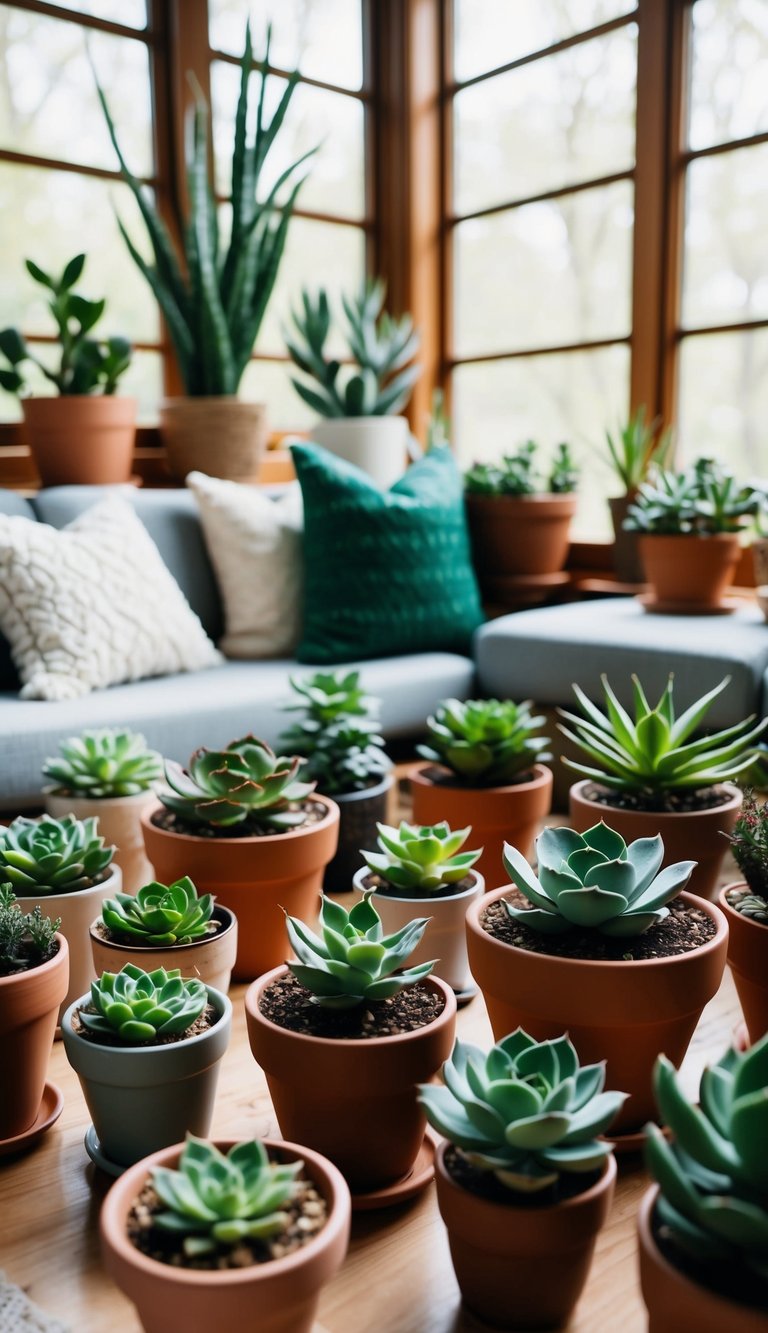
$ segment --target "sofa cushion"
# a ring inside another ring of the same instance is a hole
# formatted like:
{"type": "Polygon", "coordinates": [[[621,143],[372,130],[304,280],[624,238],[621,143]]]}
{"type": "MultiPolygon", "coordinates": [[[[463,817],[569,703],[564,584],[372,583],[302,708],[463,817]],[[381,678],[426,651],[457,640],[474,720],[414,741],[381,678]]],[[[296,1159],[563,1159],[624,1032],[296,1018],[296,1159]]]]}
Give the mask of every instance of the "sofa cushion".
{"type": "MultiPolygon", "coordinates": [[[[11,690],[17,690],[21,687],[18,674],[12,658],[10,646],[6,637],[0,632],[0,691],[11,690]]],[[[0,514],[35,519],[35,514],[30,502],[16,492],[0,489],[0,514]]]]}

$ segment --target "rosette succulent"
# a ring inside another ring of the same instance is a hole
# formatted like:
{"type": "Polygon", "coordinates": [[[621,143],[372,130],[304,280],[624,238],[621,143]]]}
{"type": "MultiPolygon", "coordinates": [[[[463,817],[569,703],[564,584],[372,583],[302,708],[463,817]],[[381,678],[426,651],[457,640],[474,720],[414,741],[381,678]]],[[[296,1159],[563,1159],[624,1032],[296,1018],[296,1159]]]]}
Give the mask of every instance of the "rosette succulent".
{"type": "Polygon", "coordinates": [[[386,881],[385,890],[406,897],[418,897],[437,892],[464,879],[481,854],[481,850],[464,852],[460,850],[471,833],[471,827],[452,832],[446,822],[433,826],[413,826],[402,820],[398,828],[377,823],[379,852],[361,851],[369,869],[386,881]]]}
{"type": "Polygon", "coordinates": [[[183,979],[178,969],[167,970],[160,968],[147,972],[130,963],[117,973],[105,972],[91,984],[90,996],[93,1013],[86,1007],[79,1009],[79,1018],[86,1031],[94,1035],[115,1037],[127,1044],[152,1042],[161,1037],[183,1035],[203,1013],[208,1001],[207,987],[199,979],[183,979]]]}
{"type": "Polygon", "coordinates": [[[153,783],[162,777],[162,756],[149,748],[143,736],[128,730],[103,729],[83,732],[80,736],[70,738],[59,743],[60,756],[45,760],[43,774],[55,783],[58,793],[104,799],[132,796],[151,789],[153,783]]]}
{"type": "Polygon", "coordinates": [[[38,820],[19,816],[9,826],[0,828],[0,880],[9,882],[19,897],[75,892],[89,888],[102,881],[107,874],[116,848],[104,846],[104,839],[97,834],[97,818],[93,817],[80,821],[69,815],[59,819],[44,815],[38,820]]]}
{"type": "Polygon", "coordinates": [[[289,961],[288,966],[298,981],[310,991],[313,1002],[324,1008],[349,1009],[369,1002],[387,999],[423,979],[431,972],[435,960],[408,968],[403,966],[423,937],[429,919],[415,919],[390,936],[384,936],[381,920],[370,900],[373,894],[372,890],[364,893],[363,898],[348,912],[335,901],[321,894],[320,927],[323,938],[317,937],[301,920],[286,916],[288,935],[298,961],[289,961]]]}
{"type": "Polygon", "coordinates": [[[612,1151],[612,1144],[600,1139],[627,1097],[623,1092],[604,1092],[605,1063],[579,1067],[576,1051],[566,1036],[538,1043],[520,1028],[493,1046],[487,1055],[476,1046],[456,1041],[452,1054],[441,1070],[445,1087],[428,1084],[419,1087],[419,1099],[431,1126],[448,1139],[475,1169],[492,1174],[512,1192],[535,1193],[556,1185],[561,1174],[584,1174],[599,1170],[612,1151]]]}
{"type": "Polygon", "coordinates": [[[679,862],[660,870],[665,848],[660,835],[638,839],[628,845],[621,836],[601,821],[581,835],[568,827],[546,828],[536,841],[538,876],[517,849],[505,843],[503,862],[515,885],[531,904],[531,908],[519,908],[504,900],[510,917],[543,934],[559,934],[575,928],[595,929],[608,936],[637,936],[668,916],[666,904],[684,888],[696,864],[692,861],[679,862]]]}
{"type": "Polygon", "coordinates": [[[137,890],[136,896],[119,893],[102,904],[102,921],[112,935],[119,940],[151,946],[171,946],[200,940],[210,933],[210,922],[214,901],[211,893],[198,898],[196,887],[189,877],[185,876],[168,886],[154,881],[137,890]]]}
{"type": "Polygon", "coordinates": [[[291,686],[302,702],[285,705],[287,711],[302,711],[303,715],[280,738],[280,744],[305,757],[307,777],[315,781],[320,791],[331,796],[361,790],[380,780],[390,769],[391,763],[384,751],[384,739],[378,732],[379,701],[365,694],[359,684],[360,672],[337,670],[329,672],[319,672],[306,678],[291,677],[291,686]]]}
{"type": "Polygon", "coordinates": [[[434,714],[427,719],[429,745],[419,745],[416,750],[423,757],[445,766],[462,782],[473,787],[490,787],[510,784],[521,780],[537,762],[552,758],[545,750],[549,743],[547,738],[532,735],[546,720],[532,715],[530,700],[519,704],[494,699],[461,701],[448,698],[439,704],[434,714]]]}
{"type": "Polygon", "coordinates": [[[192,754],[187,772],[176,762],[166,761],[165,772],[170,791],[159,791],[160,799],[166,808],[179,816],[189,825],[202,824],[225,828],[248,822],[252,825],[277,831],[287,830],[304,822],[304,811],[290,808],[304,801],[316,784],[296,781],[302,758],[277,756],[265,742],[248,735],[232,742],[222,751],[211,751],[202,746],[192,754]]]}
{"type": "Polygon", "coordinates": [[[16,900],[11,884],[2,884],[0,888],[0,976],[8,976],[31,969],[47,961],[56,953],[57,947],[55,935],[61,924],[61,918],[53,919],[43,916],[39,904],[29,913],[24,913],[16,900]]]}
{"type": "Polygon", "coordinates": [[[158,1165],[151,1169],[150,1181],[164,1208],[153,1216],[153,1224],[162,1231],[183,1237],[183,1251],[189,1257],[199,1256],[250,1239],[263,1240],[280,1233],[287,1225],[288,1215],[283,1211],[296,1192],[296,1178],[304,1164],[299,1160],[286,1164],[270,1162],[264,1144],[257,1140],[237,1143],[225,1155],[212,1144],[188,1135],[176,1170],[158,1165]]]}

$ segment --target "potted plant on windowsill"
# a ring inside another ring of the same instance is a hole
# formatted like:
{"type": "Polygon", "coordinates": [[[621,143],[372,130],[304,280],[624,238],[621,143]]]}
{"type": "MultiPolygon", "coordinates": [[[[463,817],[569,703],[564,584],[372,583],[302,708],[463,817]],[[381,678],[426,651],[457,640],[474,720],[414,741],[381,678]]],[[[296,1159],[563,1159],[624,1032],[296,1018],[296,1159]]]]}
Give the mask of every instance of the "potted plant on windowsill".
{"type": "Polygon", "coordinates": [[[348,890],[350,881],[361,863],[361,849],[374,839],[378,822],[386,820],[388,799],[393,783],[390,761],[384,751],[384,740],[378,733],[379,701],[365,694],[359,685],[360,671],[337,670],[317,673],[308,677],[291,677],[291,685],[301,701],[286,705],[286,711],[300,711],[302,715],[280,738],[280,745],[305,759],[304,777],[315,782],[317,792],[332,798],[339,807],[339,846],[325,873],[323,885],[326,892],[348,890]]]}
{"type": "Polygon", "coordinates": [[[143,735],[122,729],[102,729],[83,733],[59,743],[59,756],[45,760],[42,774],[52,782],[43,789],[47,812],[57,818],[70,814],[80,820],[96,816],[99,822],[99,830],[107,842],[115,845],[114,864],[121,868],[123,891],[132,894],[151,878],[151,870],[145,854],[140,821],[141,810],[154,803],[153,784],[163,776],[161,755],[148,748],[143,735]]]}
{"type": "Polygon", "coordinates": [[[378,852],[362,852],[366,864],[354,876],[354,887],[361,894],[374,889],[374,904],[387,934],[394,934],[408,924],[416,912],[430,914],[423,938],[410,955],[411,965],[437,958],[433,973],[448,983],[460,999],[473,994],[466,949],[465,922],[467,907],[484,892],[484,879],[473,867],[483,851],[460,851],[473,831],[469,827],[453,832],[445,822],[435,826],[413,826],[402,820],[398,828],[378,824],[378,852]]]}
{"type": "Polygon", "coordinates": [[[112,1186],[101,1210],[100,1225],[105,1268],[136,1307],[145,1333],[160,1333],[181,1326],[189,1333],[207,1333],[222,1326],[243,1333],[311,1333],[320,1289],[341,1266],[348,1246],[350,1223],[350,1193],[338,1170],[322,1156],[296,1144],[273,1140],[206,1143],[189,1136],[186,1144],[170,1147],[133,1166],[112,1186]]]}
{"type": "Polygon", "coordinates": [[[86,1137],[86,1148],[92,1159],[114,1174],[153,1152],[179,1142],[187,1131],[204,1136],[210,1128],[220,1061],[229,1042],[233,1009],[227,996],[196,978],[183,979],[178,969],[146,971],[128,963],[118,974],[104,972],[86,993],[71,1003],[62,1020],[62,1036],[67,1057],[79,1078],[93,1124],[86,1137]]]}
{"type": "Polygon", "coordinates": [[[754,717],[699,739],[690,739],[701,725],[710,706],[729,683],[729,676],[676,717],[672,674],[656,707],[650,707],[639,679],[633,675],[634,717],[620,704],[604,675],[602,679],[606,708],[603,714],[576,684],[573,688],[584,716],[559,710],[568,725],[558,727],[591,761],[587,764],[564,758],[566,766],[585,777],[569,789],[570,819],[575,830],[582,831],[604,816],[626,840],[662,833],[668,862],[695,857],[698,864],[691,877],[690,890],[712,900],[716,894],[718,877],[727,845],[723,836],[731,832],[742,803],[742,791],[731,781],[752,765],[754,743],[768,724],[765,720],[753,725],[754,717]]]}
{"type": "Polygon", "coordinates": [[[669,1144],[655,1125],[648,1125],[647,1166],[656,1183],[643,1198],[639,1215],[640,1281],[649,1319],[649,1333],[677,1333],[684,1328],[703,1333],[763,1333],[768,1319],[768,1172],[765,1149],[768,1138],[768,1036],[743,1055],[731,1049],[714,1067],[705,1070],[700,1083],[700,1106],[693,1105],[684,1097],[671,1062],[661,1055],[654,1075],[659,1112],[674,1136],[669,1144]]]}
{"type": "Polygon", "coordinates": [[[61,353],[58,367],[53,369],[31,352],[17,328],[0,330],[0,351],[9,365],[0,369],[0,387],[21,397],[25,437],[43,486],[66,484],[109,484],[126,482],[130,479],[135,435],[136,399],[115,394],[119,379],[131,363],[131,344],[121,336],[98,340],[90,335],[104,312],[106,300],[90,300],[72,290],[83,272],[86,256],[80,253],[67,263],[60,277],[53,277],[29,259],[25,263],[30,276],[50,293],[48,306],[55,322],[61,353]],[[23,374],[24,362],[32,362],[56,390],[58,397],[32,396],[23,374]]]}
{"type": "Polygon", "coordinates": [[[412,769],[409,776],[413,805],[413,819],[416,824],[433,826],[444,821],[454,828],[469,823],[483,851],[475,867],[490,888],[498,886],[502,878],[501,856],[506,837],[525,852],[530,851],[541,820],[549,813],[553,783],[552,772],[542,761],[550,758],[547,738],[534,735],[545,719],[531,715],[531,702],[449,699],[441,701],[427,723],[429,744],[416,747],[420,756],[432,762],[412,769]]]}
{"type": "Polygon", "coordinates": [[[615,435],[605,430],[607,450],[611,464],[618,480],[624,488],[623,494],[609,499],[614,532],[614,569],[620,582],[643,583],[645,575],[638,544],[638,534],[623,526],[631,505],[635,502],[640,485],[646,481],[652,465],[663,468],[670,448],[672,436],[671,430],[660,431],[658,419],[647,423],[645,406],[641,404],[615,435]]]}
{"type": "Polygon", "coordinates": [[[325,867],[337,849],[339,809],[329,798],[314,794],[314,784],[297,780],[302,758],[278,756],[262,741],[247,735],[217,752],[202,747],[192,754],[187,772],[179,764],[167,761],[165,767],[168,790],[159,791],[160,804],[141,816],[147,854],[160,883],[171,884],[189,874],[203,892],[215,892],[218,902],[232,909],[239,923],[235,978],[248,981],[277,965],[284,956],[283,908],[310,916],[317,900],[325,867]]]}
{"type": "Polygon", "coordinates": [[[768,811],[764,804],[758,805],[753,792],[747,792],[730,838],[732,853],[744,877],[743,881],[731,884],[721,891],[718,902],[725,914],[729,927],[728,959],[744,1016],[749,1040],[754,1044],[768,1032],[768,811]]]}
{"type": "Polygon", "coordinates": [[[437,1153],[437,1199],[448,1233],[455,1272],[466,1307],[486,1322],[508,1329],[558,1327],[566,1322],[586,1281],[598,1232],[609,1214],[617,1173],[611,1144],[602,1137],[623,1103],[623,1092],[604,1092],[605,1064],[580,1066],[576,1051],[566,1036],[539,1044],[519,1027],[485,1054],[478,1048],[458,1041],[442,1072],[445,1086],[424,1085],[419,1095],[430,1125],[445,1137],[437,1153]]]}
{"type": "Polygon", "coordinates": [[[315,299],[303,289],[300,310],[292,313],[293,330],[285,334],[286,347],[295,365],[308,380],[291,379],[298,395],[322,418],[311,429],[311,439],[369,474],[386,491],[404,472],[408,454],[409,432],[407,420],[398,414],[407,403],[413,386],[420,372],[417,365],[410,364],[418,349],[419,339],[409,314],[395,320],[384,311],[385,286],[382,280],[367,280],[355,296],[340,298],[346,318],[347,359],[354,363],[343,386],[338,381],[342,362],[326,352],[325,344],[331,328],[331,309],[326,291],[321,288],[315,299]]]}
{"type": "Polygon", "coordinates": [[[392,936],[386,936],[369,892],[348,912],[337,902],[323,895],[320,915],[321,939],[297,919],[287,917],[288,938],[298,960],[273,970],[253,983],[245,997],[250,1049],[265,1074],[281,1133],[320,1151],[339,1167],[355,1195],[383,1192],[382,1202],[396,1202],[424,1144],[426,1119],[417,1101],[416,1085],[433,1077],[452,1047],[457,1003],[447,984],[429,975],[432,962],[410,966],[410,954],[423,936],[426,920],[416,919],[392,936]]]}
{"type": "Polygon", "coordinates": [[[231,183],[232,218],[227,247],[223,248],[217,218],[218,204],[210,188],[208,166],[209,109],[199,91],[191,110],[186,155],[186,188],[190,218],[179,216],[177,231],[185,239],[179,252],[158,210],[125,161],[103,91],[98,92],[123,179],[137,201],[155,259],[148,265],[120,221],[125,245],[161,307],[187,396],[166,400],[161,407],[160,426],[171,472],[180,481],[192,470],[235,480],[254,481],[266,440],[265,406],[236,398],[274,288],[294,207],[305,176],[295,179],[295,173],[317,149],[312,149],[282,169],[274,184],[263,190],[260,181],[290,104],[299,74],[288,75],[271,119],[264,117],[264,103],[271,85],[269,28],[263,57],[255,62],[247,23],[235,125],[231,183]],[[257,70],[260,83],[254,138],[249,143],[249,82],[257,70]],[[279,202],[282,189],[289,186],[287,195],[279,202]]]}
{"type": "Polygon", "coordinates": [[[484,995],[496,1039],[520,1025],[538,1040],[553,1038],[566,1027],[583,1060],[607,1059],[608,1081],[623,1088],[630,1096],[616,1124],[622,1134],[638,1132],[653,1112],[651,1080],[655,1056],[664,1049],[679,1063],[685,1052],[703,1007],[718,991],[726,961],[727,925],[717,906],[682,891],[694,866],[690,860],[661,869],[665,849],[660,835],[637,839],[628,846],[619,834],[601,822],[581,835],[568,827],[546,828],[537,841],[538,876],[518,850],[507,845],[503,859],[512,883],[471,905],[467,918],[470,967],[484,995]]]}

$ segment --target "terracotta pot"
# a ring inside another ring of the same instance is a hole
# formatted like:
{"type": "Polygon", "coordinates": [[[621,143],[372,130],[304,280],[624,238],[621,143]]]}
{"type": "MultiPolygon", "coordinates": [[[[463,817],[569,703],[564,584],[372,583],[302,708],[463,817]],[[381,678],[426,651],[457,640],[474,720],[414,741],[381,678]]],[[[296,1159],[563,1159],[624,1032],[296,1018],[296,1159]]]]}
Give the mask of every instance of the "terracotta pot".
{"type": "Polygon", "coordinates": [[[511,842],[530,860],[541,822],[550,811],[553,781],[552,771],[543,764],[535,764],[533,778],[529,781],[496,788],[476,788],[433,782],[428,775],[432,770],[450,777],[449,771],[433,764],[412,768],[409,775],[413,806],[413,823],[433,825],[444,820],[454,829],[472,825],[471,848],[483,847],[483,852],[474,867],[483,877],[488,888],[497,887],[509,880],[502,860],[504,842],[511,842]]]}
{"type": "Polygon", "coordinates": [[[60,1005],[67,991],[69,968],[69,952],[66,937],[57,933],[58,952],[49,961],[27,971],[0,978],[0,1048],[2,1052],[2,1077],[0,1081],[0,1142],[20,1135],[33,1124],[40,1108],[60,1005]]]}
{"type": "Polygon", "coordinates": [[[588,778],[573,785],[569,793],[569,821],[576,832],[584,832],[602,819],[628,842],[641,837],[661,835],[664,843],[664,867],[683,860],[696,860],[697,864],[687,885],[688,891],[711,901],[716,901],[720,871],[728,845],[727,834],[733,831],[742,803],[742,792],[735,784],[725,783],[719,788],[729,794],[728,802],[709,809],[680,813],[634,811],[611,807],[590,799],[585,793],[596,784],[588,778]]]}
{"type": "Polygon", "coordinates": [[[98,830],[107,845],[114,845],[116,849],[113,863],[122,870],[122,891],[131,895],[153,879],[152,869],[145,853],[140,817],[143,810],[156,802],[157,798],[152,791],[130,796],[102,799],[60,795],[53,788],[44,788],[45,810],[56,819],[71,814],[80,821],[93,816],[98,818],[98,830]]]}
{"type": "Polygon", "coordinates": [[[557,573],[565,567],[568,551],[570,522],[576,510],[577,500],[573,494],[540,494],[523,497],[464,494],[475,569],[484,594],[487,579],[524,575],[544,575],[557,573]]]}
{"type": "Polygon", "coordinates": [[[159,804],[142,814],[142,825],[147,853],[159,882],[170,883],[188,873],[200,893],[213,892],[218,902],[233,911],[238,921],[238,943],[233,975],[236,980],[251,980],[282,962],[287,951],[284,911],[308,922],[316,918],[324,870],[337,848],[339,809],[329,798],[312,795],[327,808],[321,821],[285,833],[243,838],[210,838],[167,831],[152,824],[152,814],[162,808],[159,804]]]}
{"type": "Polygon", "coordinates": [[[209,1001],[219,1016],[214,1026],[196,1035],[162,1045],[104,1045],[80,1035],[72,1026],[76,1010],[90,1001],[90,994],[82,995],[69,1006],[62,1020],[62,1037],[66,1054],[79,1079],[101,1150],[110,1160],[126,1167],[148,1155],[183,1140],[187,1132],[206,1138],[211,1124],[220,1061],[229,1043],[233,1008],[227,996],[208,986],[209,1001]]]}
{"type": "Polygon", "coordinates": [[[67,893],[19,897],[18,902],[23,912],[30,912],[39,905],[43,913],[53,919],[61,918],[61,932],[67,939],[69,946],[69,984],[58,1015],[59,1022],[72,1000],[87,991],[96,976],[91,953],[89,938],[90,923],[99,912],[104,901],[121,890],[121,872],[113,863],[106,879],[88,889],[67,893]]]}
{"type": "Polygon", "coordinates": [[[724,594],[731,584],[740,556],[740,536],[736,533],[707,536],[642,534],[638,543],[647,580],[657,601],[668,604],[670,610],[677,606],[681,608],[712,608],[722,604],[724,594]]]}
{"type": "Polygon", "coordinates": [[[208,475],[235,481],[252,482],[256,480],[260,461],[266,447],[267,437],[266,409],[263,404],[243,402],[232,395],[166,399],[160,405],[160,430],[170,472],[175,479],[183,482],[189,472],[200,471],[208,475]]]}
{"type": "Polygon", "coordinates": [[[637,492],[609,498],[608,502],[612,518],[614,534],[614,570],[619,581],[634,584],[642,584],[645,580],[645,571],[640,553],[638,532],[624,529],[623,524],[637,492]]]}
{"type": "MultiPolygon", "coordinates": [[[[126,1225],[131,1206],[140,1193],[153,1166],[177,1167],[183,1144],[174,1145],[138,1163],[113,1184],[101,1208],[100,1227],[104,1266],[120,1289],[135,1304],[144,1333],[168,1333],[172,1329],[184,1329],[186,1333],[205,1333],[222,1328],[238,1333],[311,1333],[321,1286],[332,1278],[344,1260],[348,1245],[351,1213],[349,1191],[339,1172],[330,1162],[305,1147],[267,1138],[264,1145],[282,1161],[303,1159],[307,1174],[328,1204],[328,1220],[320,1232],[302,1248],[282,1259],[226,1271],[194,1271],[157,1262],[136,1249],[126,1235],[126,1225]]],[[[217,1140],[217,1146],[226,1153],[233,1145],[233,1140],[217,1140]]]]}
{"type": "Polygon", "coordinates": [[[375,416],[322,419],[313,426],[310,438],[334,454],[364,471],[384,490],[389,489],[403,474],[407,465],[409,434],[409,426],[405,416],[375,416]]]}
{"type": "Polygon", "coordinates": [[[564,1325],[579,1298],[588,1276],[597,1235],[608,1216],[615,1188],[616,1166],[613,1156],[607,1160],[600,1178],[589,1189],[559,1204],[537,1207],[523,1207],[486,1200],[461,1186],[450,1175],[444,1163],[448,1145],[444,1140],[438,1147],[436,1166],[437,1202],[447,1229],[454,1268],[465,1306],[487,1324],[506,1329],[546,1329],[564,1325]]]}
{"type": "Polygon", "coordinates": [[[99,485],[126,483],[131,477],[136,424],[136,400],[132,397],[95,395],[65,395],[60,397],[27,398],[22,401],[24,433],[43,486],[76,484],[99,485]]]}
{"type": "Polygon", "coordinates": [[[416,1085],[431,1080],[451,1052],[455,1030],[456,1000],[449,986],[430,976],[423,984],[443,997],[444,1009],[433,1022],[413,1032],[371,1039],[330,1039],[292,1032],[264,1017],[259,1008],[260,997],[270,983],[286,974],[287,968],[281,967],[256,980],[248,989],[245,999],[249,1041],[254,1058],[264,1071],[281,1133],[328,1156],[339,1168],[354,1192],[377,1190],[402,1178],[411,1170],[426,1132],[426,1118],[416,1099],[416,1085]]]}
{"type": "Polygon", "coordinates": [[[742,881],[728,886],[719,894],[718,903],[725,915],[729,926],[728,960],[745,1020],[750,1042],[754,1045],[768,1030],[768,927],[744,916],[727,902],[727,893],[733,888],[746,889],[748,885],[742,881]]]}
{"type": "Polygon", "coordinates": [[[390,794],[394,781],[393,775],[389,772],[380,782],[361,791],[334,795],[332,799],[338,804],[340,817],[338,849],[326,868],[323,881],[325,893],[348,892],[351,880],[363,863],[361,849],[375,846],[377,838],[377,822],[388,822],[388,807],[390,794]]]}
{"type": "Polygon", "coordinates": [[[583,1064],[607,1060],[607,1087],[631,1094],[614,1124],[619,1134],[640,1128],[657,1113],[652,1088],[652,1070],[657,1055],[663,1051],[679,1068],[703,1008],[719,989],[726,961],[728,925],[718,907],[690,894],[681,894],[682,902],[706,912],[716,923],[716,934],[700,948],[670,957],[631,961],[602,961],[562,958],[532,952],[497,940],[480,925],[488,905],[504,897],[512,886],[489,893],[470,907],[467,916],[469,964],[483,992],[496,1041],[521,1026],[537,1040],[555,1038],[567,1030],[583,1064]]]}
{"type": "Polygon", "coordinates": [[[183,978],[197,978],[215,989],[226,993],[229,987],[237,949],[237,921],[229,909],[216,904],[212,917],[220,923],[220,931],[203,940],[172,946],[142,946],[138,944],[125,944],[107,939],[95,929],[101,921],[100,916],[91,923],[89,933],[94,966],[99,977],[104,971],[118,972],[129,962],[149,972],[160,967],[169,970],[180,968],[183,978]]]}
{"type": "Polygon", "coordinates": [[[768,585],[768,538],[755,538],[751,545],[755,579],[755,584],[759,586],[768,585]]]}
{"type": "MultiPolygon", "coordinates": [[[[420,944],[409,957],[409,965],[437,959],[432,975],[440,977],[456,992],[462,992],[472,984],[467,955],[465,920],[468,906],[485,892],[483,877],[473,870],[468,876],[473,882],[470,887],[449,896],[402,897],[379,890],[375,893],[374,904],[383,924],[385,934],[393,934],[416,917],[429,917],[430,921],[420,944]]],[[[362,895],[370,871],[366,864],[354,877],[354,888],[362,895]]]]}
{"type": "Polygon", "coordinates": [[[648,1333],[761,1333],[766,1333],[766,1311],[735,1303],[696,1283],[679,1271],[663,1256],[656,1243],[652,1229],[652,1218],[659,1192],[654,1184],[643,1197],[638,1215],[640,1285],[648,1314],[648,1333]]]}

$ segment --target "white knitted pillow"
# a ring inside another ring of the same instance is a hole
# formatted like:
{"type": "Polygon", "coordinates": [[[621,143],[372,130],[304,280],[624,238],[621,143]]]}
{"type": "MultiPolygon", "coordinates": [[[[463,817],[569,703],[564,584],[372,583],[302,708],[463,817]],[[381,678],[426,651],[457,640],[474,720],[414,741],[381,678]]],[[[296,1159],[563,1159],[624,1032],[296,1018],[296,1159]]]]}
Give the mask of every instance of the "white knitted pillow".
{"type": "Polygon", "coordinates": [[[304,516],[298,483],[273,500],[257,486],[237,483],[193,472],[185,478],[197,501],[207,549],[215,572],[224,608],[226,632],[219,645],[228,657],[259,659],[293,655],[300,635],[303,579],[302,537],[304,516]]]}
{"type": "Polygon", "coordinates": [[[87,695],[91,690],[141,678],[206,668],[222,660],[164,563],[154,542],[128,502],[112,495],[94,505],[62,530],[24,518],[0,515],[0,629],[6,636],[23,685],[21,696],[27,699],[62,700],[87,695]]]}

